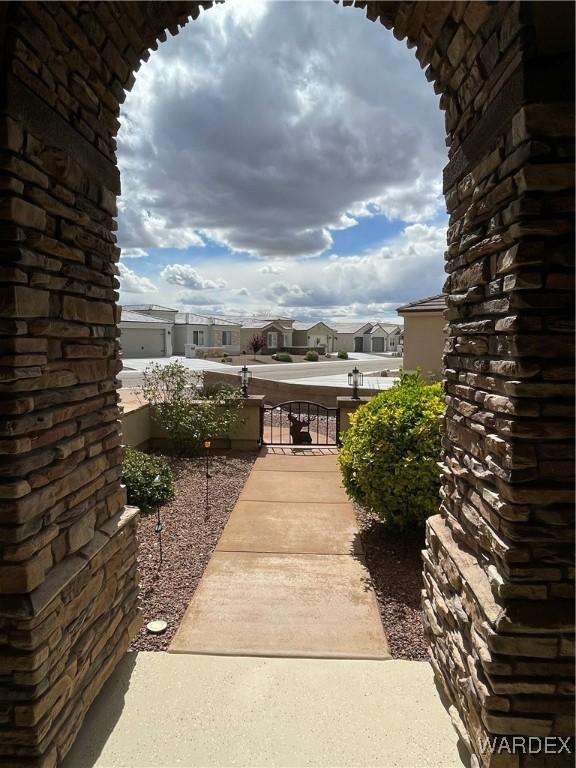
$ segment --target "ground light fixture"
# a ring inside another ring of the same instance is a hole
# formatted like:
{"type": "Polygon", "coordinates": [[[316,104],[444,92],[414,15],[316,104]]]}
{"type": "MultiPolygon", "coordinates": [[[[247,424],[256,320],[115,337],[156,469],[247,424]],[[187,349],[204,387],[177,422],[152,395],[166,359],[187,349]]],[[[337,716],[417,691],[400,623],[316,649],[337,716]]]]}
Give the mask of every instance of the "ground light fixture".
{"type": "Polygon", "coordinates": [[[252,373],[245,364],[240,370],[241,390],[243,399],[248,397],[248,387],[252,379],[252,373]]]}
{"type": "Polygon", "coordinates": [[[356,400],[359,399],[358,388],[362,386],[363,382],[363,373],[355,366],[353,370],[348,373],[348,385],[353,387],[352,398],[356,400]]]}
{"type": "Polygon", "coordinates": [[[211,440],[205,439],[203,445],[205,452],[205,486],[206,490],[205,495],[205,521],[208,520],[209,514],[209,490],[210,468],[210,450],[212,446],[211,440]]]}
{"type": "MultiPolygon", "coordinates": [[[[155,528],[155,532],[158,536],[159,548],[159,567],[161,567],[163,559],[162,544],[162,534],[163,526],[161,518],[160,507],[162,505],[158,504],[156,509],[157,517],[155,528]]],[[[161,481],[160,475],[157,475],[153,482],[155,486],[159,485],[161,481]]]]}

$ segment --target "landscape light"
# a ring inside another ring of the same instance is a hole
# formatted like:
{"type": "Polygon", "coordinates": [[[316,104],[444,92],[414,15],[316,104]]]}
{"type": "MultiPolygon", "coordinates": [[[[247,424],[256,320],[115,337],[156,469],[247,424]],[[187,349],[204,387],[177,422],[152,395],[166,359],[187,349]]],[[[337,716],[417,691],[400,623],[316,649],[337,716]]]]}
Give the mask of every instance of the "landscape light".
{"type": "Polygon", "coordinates": [[[241,387],[242,397],[247,399],[248,395],[248,387],[252,379],[252,373],[245,364],[240,371],[241,387]]]}
{"type": "Polygon", "coordinates": [[[348,385],[353,387],[352,399],[359,399],[358,388],[362,386],[363,382],[363,373],[355,366],[353,370],[348,373],[348,385]]]}

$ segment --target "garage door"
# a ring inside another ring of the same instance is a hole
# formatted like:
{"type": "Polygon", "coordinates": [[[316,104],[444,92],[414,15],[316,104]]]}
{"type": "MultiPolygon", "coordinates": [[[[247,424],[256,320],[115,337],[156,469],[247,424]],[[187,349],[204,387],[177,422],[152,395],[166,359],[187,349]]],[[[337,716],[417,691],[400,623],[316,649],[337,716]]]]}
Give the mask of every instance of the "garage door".
{"type": "Polygon", "coordinates": [[[123,329],[120,338],[124,359],[135,358],[144,358],[161,357],[165,356],[165,329],[123,329]]]}
{"type": "Polygon", "coordinates": [[[385,339],[382,337],[372,337],[372,352],[384,352],[384,345],[385,339]]]}

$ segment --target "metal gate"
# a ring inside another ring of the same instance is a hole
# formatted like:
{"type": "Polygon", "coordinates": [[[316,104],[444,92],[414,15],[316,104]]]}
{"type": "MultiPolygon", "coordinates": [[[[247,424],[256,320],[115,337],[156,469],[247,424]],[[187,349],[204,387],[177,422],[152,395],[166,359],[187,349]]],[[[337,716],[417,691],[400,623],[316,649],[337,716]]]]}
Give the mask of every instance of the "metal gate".
{"type": "Polygon", "coordinates": [[[317,403],[306,401],[289,401],[277,405],[265,406],[261,412],[261,443],[267,445],[329,446],[338,446],[339,422],[338,408],[329,408],[317,403]]]}

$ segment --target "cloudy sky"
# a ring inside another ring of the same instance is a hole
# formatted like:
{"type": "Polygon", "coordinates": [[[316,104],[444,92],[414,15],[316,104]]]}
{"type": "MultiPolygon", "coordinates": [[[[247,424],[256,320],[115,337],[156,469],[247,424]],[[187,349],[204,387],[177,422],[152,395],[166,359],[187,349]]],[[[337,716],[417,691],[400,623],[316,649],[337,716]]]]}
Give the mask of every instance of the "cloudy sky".
{"type": "Polygon", "coordinates": [[[155,303],[204,314],[265,313],[301,317],[392,319],[399,304],[439,292],[443,281],[446,218],[441,189],[441,171],[446,162],[443,122],[437,99],[412,52],[381,25],[368,22],[361,11],[336,5],[331,0],[231,0],[204,13],[161,46],[142,67],[122,110],[118,155],[122,178],[118,235],[121,248],[121,303],[155,303]]]}

